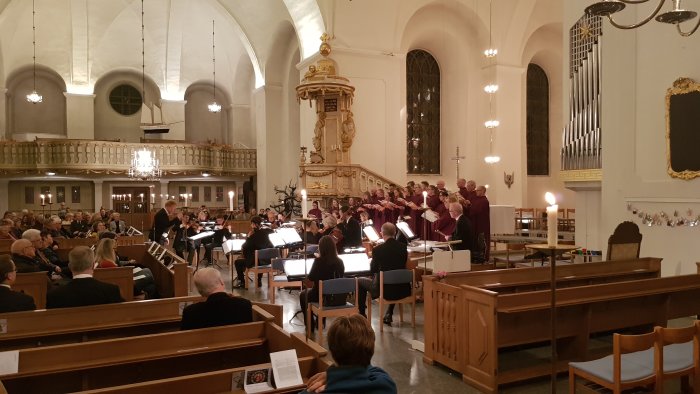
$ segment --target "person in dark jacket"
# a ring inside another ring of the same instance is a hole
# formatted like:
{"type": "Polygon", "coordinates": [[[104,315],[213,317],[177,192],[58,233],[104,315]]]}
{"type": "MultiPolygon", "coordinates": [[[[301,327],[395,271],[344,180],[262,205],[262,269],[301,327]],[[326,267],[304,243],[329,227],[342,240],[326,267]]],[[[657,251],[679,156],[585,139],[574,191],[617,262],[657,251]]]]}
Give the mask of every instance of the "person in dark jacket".
{"type": "MultiPolygon", "coordinates": [[[[307,289],[300,293],[300,304],[305,324],[311,324],[311,331],[316,326],[311,322],[306,322],[308,302],[319,302],[319,281],[340,278],[344,276],[345,267],[343,261],[338,257],[334,240],[331,236],[323,236],[320,240],[318,249],[319,257],[314,260],[312,267],[305,280],[304,284],[307,289]]],[[[324,305],[336,306],[345,304],[345,299],[341,297],[336,300],[324,299],[324,305]]]]}
{"type": "Polygon", "coordinates": [[[9,255],[0,255],[0,313],[35,310],[36,306],[33,297],[20,292],[14,291],[11,288],[16,279],[17,274],[15,265],[9,255]]]}
{"type": "Polygon", "coordinates": [[[474,239],[474,234],[470,220],[463,213],[463,208],[461,204],[457,203],[450,203],[449,210],[450,216],[456,220],[456,226],[451,236],[448,240],[451,241],[461,241],[460,243],[452,245],[452,250],[468,250],[473,251],[475,242],[474,239]]]}
{"type": "Polygon", "coordinates": [[[162,245],[168,244],[167,234],[172,226],[177,226],[181,223],[182,215],[176,211],[177,209],[177,202],[173,200],[168,200],[162,209],[157,212],[154,217],[154,222],[151,229],[152,231],[149,236],[149,239],[162,245]]]}
{"type": "MultiPolygon", "coordinates": [[[[384,243],[375,247],[372,253],[372,260],[370,264],[370,271],[374,276],[372,280],[364,278],[359,279],[359,290],[358,294],[359,310],[360,314],[364,316],[366,307],[366,295],[369,290],[373,298],[379,297],[379,271],[390,271],[400,269],[405,269],[408,258],[408,253],[405,244],[400,242],[395,239],[396,233],[396,227],[393,223],[387,222],[382,225],[381,231],[384,243]]],[[[390,285],[385,285],[384,292],[385,299],[390,300],[396,300],[404,298],[411,294],[410,284],[392,284],[390,285]]],[[[383,319],[384,323],[390,325],[393,321],[393,316],[394,304],[390,304],[383,319]]]]}
{"type": "Polygon", "coordinates": [[[341,316],[335,319],[328,332],[328,346],[336,365],[329,367],[327,371],[315,375],[308,381],[306,390],[302,394],[321,392],[328,393],[348,393],[381,394],[397,393],[396,384],[387,372],[378,367],[370,365],[374,350],[375,334],[367,319],[359,315],[341,316]]]}
{"type": "MultiPolygon", "coordinates": [[[[268,235],[274,232],[268,228],[262,228],[262,218],[256,216],[251,219],[251,229],[244,243],[241,248],[242,258],[235,261],[235,266],[237,273],[238,284],[234,287],[239,288],[243,288],[245,284],[244,279],[244,273],[246,268],[250,268],[254,266],[255,255],[254,251],[273,247],[268,235]]],[[[259,288],[262,284],[262,274],[259,274],[257,279],[259,288]]],[[[259,265],[269,264],[269,262],[264,262],[259,265]]]]}
{"type": "Polygon", "coordinates": [[[362,246],[362,230],[359,222],[352,216],[353,212],[349,206],[343,206],[341,209],[341,218],[338,225],[342,232],[344,242],[343,247],[357,247],[362,246]]]}
{"type": "Polygon", "coordinates": [[[213,268],[203,268],[196,272],[193,279],[200,296],[207,297],[206,301],[193,304],[188,306],[183,310],[181,326],[181,330],[185,330],[212,327],[235,324],[248,323],[252,321],[252,303],[245,298],[233,296],[227,292],[219,271],[213,268]]]}
{"type": "Polygon", "coordinates": [[[73,274],[73,279],[68,283],[48,292],[47,297],[47,309],[56,308],[62,308],[83,306],[116,303],[124,301],[120,294],[119,287],[116,285],[99,281],[93,278],[93,266],[95,258],[91,249],[85,246],[77,246],[70,251],[69,256],[69,268],[73,274]]]}

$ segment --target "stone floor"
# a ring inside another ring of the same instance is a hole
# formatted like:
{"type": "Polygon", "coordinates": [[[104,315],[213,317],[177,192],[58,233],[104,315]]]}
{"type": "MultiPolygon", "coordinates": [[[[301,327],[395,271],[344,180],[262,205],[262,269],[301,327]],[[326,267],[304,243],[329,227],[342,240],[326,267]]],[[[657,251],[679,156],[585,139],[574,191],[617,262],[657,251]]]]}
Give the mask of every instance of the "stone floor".
{"type": "MultiPolygon", "coordinates": [[[[423,341],[423,304],[418,304],[416,315],[416,327],[412,329],[410,321],[410,307],[404,307],[404,324],[399,324],[397,307],[394,313],[394,324],[390,327],[385,325],[384,332],[380,334],[379,327],[381,321],[378,317],[378,304],[374,303],[373,308],[372,324],[376,334],[375,352],[372,363],[386,370],[396,382],[399,393],[476,393],[480,392],[462,381],[461,375],[447,368],[438,365],[432,366],[422,362],[422,353],[412,349],[412,341],[423,341]]],[[[284,305],[284,329],[289,332],[305,332],[301,314],[294,316],[300,309],[298,296],[300,291],[277,290],[276,303],[284,305]]],[[[551,392],[549,378],[542,378],[501,388],[500,393],[534,394],[551,392]]],[[[235,289],[233,293],[255,301],[268,301],[266,284],[262,289],[252,290],[235,289]]],[[[560,374],[557,381],[557,392],[564,393],[568,391],[568,375],[560,374]]],[[[548,346],[528,352],[534,357],[546,357],[549,351],[548,346]]],[[[664,393],[673,393],[680,392],[677,382],[670,382],[665,387],[664,393]]],[[[230,289],[230,273],[228,267],[223,266],[221,271],[228,289],[230,289]]],[[[692,324],[689,319],[680,319],[671,325],[683,326],[692,324]]],[[[521,354],[508,361],[517,363],[522,361],[521,354]]],[[[611,336],[598,339],[604,343],[611,343],[611,336]]],[[[324,347],[328,347],[324,334],[324,347]]]]}

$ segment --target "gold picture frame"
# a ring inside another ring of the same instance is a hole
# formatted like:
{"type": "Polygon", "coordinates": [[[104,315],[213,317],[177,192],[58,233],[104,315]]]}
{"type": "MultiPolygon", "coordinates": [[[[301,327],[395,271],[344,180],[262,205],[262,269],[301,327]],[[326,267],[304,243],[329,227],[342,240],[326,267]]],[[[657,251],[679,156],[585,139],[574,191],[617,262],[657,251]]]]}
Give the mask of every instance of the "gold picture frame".
{"type": "Polygon", "coordinates": [[[694,126],[693,117],[697,117],[700,109],[700,84],[689,78],[678,78],[667,91],[666,98],[666,132],[667,154],[667,172],[671,177],[686,180],[690,180],[700,176],[700,155],[691,151],[687,152],[683,149],[697,149],[698,145],[691,139],[697,139],[692,132],[685,136],[683,131],[694,126]],[[672,124],[676,131],[672,135],[672,124]],[[699,160],[696,162],[688,163],[689,160],[699,160]],[[682,102],[680,97],[673,97],[683,95],[682,102]]]}

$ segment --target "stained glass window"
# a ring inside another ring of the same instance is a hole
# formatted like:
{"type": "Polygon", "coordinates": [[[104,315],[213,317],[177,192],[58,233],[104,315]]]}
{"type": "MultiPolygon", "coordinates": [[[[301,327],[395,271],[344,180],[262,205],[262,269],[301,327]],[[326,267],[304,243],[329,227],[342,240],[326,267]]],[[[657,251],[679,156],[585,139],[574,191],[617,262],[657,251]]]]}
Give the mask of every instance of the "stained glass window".
{"type": "Polygon", "coordinates": [[[413,50],[408,53],[406,61],[407,123],[407,173],[412,174],[440,174],[440,70],[438,64],[431,54],[423,50],[413,50]]]}
{"type": "Polygon", "coordinates": [[[527,161],[527,175],[549,175],[549,86],[548,79],[544,71],[540,66],[532,63],[528,65],[527,76],[527,99],[526,108],[527,112],[526,129],[527,161]]]}

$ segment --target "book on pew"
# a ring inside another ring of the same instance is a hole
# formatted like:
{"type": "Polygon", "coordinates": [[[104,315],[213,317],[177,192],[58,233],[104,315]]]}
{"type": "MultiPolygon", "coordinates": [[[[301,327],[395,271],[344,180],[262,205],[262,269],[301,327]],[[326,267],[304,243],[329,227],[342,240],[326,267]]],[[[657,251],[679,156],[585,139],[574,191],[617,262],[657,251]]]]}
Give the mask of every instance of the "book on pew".
{"type": "Polygon", "coordinates": [[[291,350],[280,351],[271,353],[270,356],[274,381],[276,389],[281,389],[290,387],[303,385],[302,377],[300,372],[296,349],[289,349],[291,350]]]}
{"type": "Polygon", "coordinates": [[[19,357],[19,350],[13,350],[7,351],[0,352],[0,375],[14,374],[18,373],[19,357]]]}
{"type": "Polygon", "coordinates": [[[274,390],[272,383],[272,373],[270,368],[259,368],[255,369],[245,369],[244,391],[247,393],[260,393],[274,390]]]}

